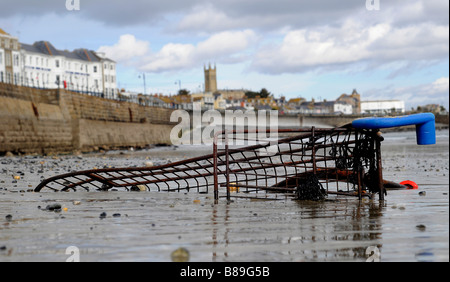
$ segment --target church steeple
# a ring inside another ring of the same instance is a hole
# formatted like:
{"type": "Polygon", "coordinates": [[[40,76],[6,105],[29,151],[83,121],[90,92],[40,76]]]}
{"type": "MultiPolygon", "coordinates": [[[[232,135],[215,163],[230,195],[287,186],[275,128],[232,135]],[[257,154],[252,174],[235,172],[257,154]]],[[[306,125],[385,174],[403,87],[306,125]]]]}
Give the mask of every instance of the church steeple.
{"type": "Polygon", "coordinates": [[[216,69],[216,65],[214,65],[214,68],[211,68],[211,63],[209,63],[208,68],[204,67],[205,79],[205,92],[211,92],[213,93],[217,91],[217,84],[216,69]]]}

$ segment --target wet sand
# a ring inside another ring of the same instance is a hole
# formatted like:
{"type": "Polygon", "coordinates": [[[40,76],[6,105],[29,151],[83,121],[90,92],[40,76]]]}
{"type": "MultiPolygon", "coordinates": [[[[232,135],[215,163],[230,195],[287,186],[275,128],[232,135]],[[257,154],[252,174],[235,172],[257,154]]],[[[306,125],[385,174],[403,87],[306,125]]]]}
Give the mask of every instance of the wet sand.
{"type": "Polygon", "coordinates": [[[71,192],[65,193],[43,192],[39,193],[29,192],[44,178],[72,171],[106,167],[143,166],[149,161],[158,164],[208,153],[210,148],[197,147],[161,148],[136,152],[127,151],[77,156],[63,156],[47,157],[35,156],[0,158],[0,261],[50,261],[63,262],[74,257],[70,250],[78,250],[80,261],[171,261],[171,253],[181,246],[189,251],[191,261],[235,261],[239,262],[254,261],[364,261],[377,258],[381,261],[449,261],[449,144],[448,131],[438,131],[438,144],[431,146],[416,146],[414,132],[387,133],[382,144],[384,178],[395,181],[412,180],[419,184],[419,190],[389,191],[385,201],[379,203],[378,196],[371,200],[329,195],[326,202],[300,202],[291,200],[269,201],[235,199],[229,204],[224,200],[215,205],[212,194],[140,192],[71,192]],[[46,206],[57,203],[63,209],[58,212],[45,210],[46,206]],[[379,256],[366,252],[373,249],[379,252],[379,256]]]}

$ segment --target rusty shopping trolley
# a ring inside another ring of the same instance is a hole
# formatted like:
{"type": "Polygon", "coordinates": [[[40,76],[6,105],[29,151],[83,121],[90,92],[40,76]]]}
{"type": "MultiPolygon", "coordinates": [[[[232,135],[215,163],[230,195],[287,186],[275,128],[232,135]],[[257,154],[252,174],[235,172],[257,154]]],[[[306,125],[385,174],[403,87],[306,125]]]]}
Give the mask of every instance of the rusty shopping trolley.
{"type": "Polygon", "coordinates": [[[97,190],[106,191],[114,189],[149,191],[213,193],[215,200],[222,198],[230,199],[234,197],[266,199],[283,199],[290,197],[295,199],[316,200],[324,199],[328,194],[362,197],[379,193],[380,200],[384,199],[386,185],[393,183],[383,180],[382,174],[381,144],[382,138],[379,128],[416,124],[418,143],[422,145],[435,143],[434,116],[430,113],[393,118],[375,118],[361,119],[342,127],[335,128],[279,129],[274,136],[270,130],[225,131],[215,134],[212,154],[153,167],[100,169],[74,172],[49,178],[40,183],[34,190],[38,192],[45,188],[55,191],[97,190]]]}

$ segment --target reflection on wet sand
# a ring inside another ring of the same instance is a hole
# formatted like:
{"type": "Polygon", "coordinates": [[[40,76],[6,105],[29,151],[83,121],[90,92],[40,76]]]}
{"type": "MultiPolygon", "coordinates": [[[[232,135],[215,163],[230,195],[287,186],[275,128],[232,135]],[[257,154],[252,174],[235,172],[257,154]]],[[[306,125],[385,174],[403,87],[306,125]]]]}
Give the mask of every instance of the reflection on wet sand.
{"type": "Polygon", "coordinates": [[[212,229],[211,243],[212,247],[212,261],[227,261],[229,256],[234,259],[237,252],[248,253],[241,258],[245,260],[251,251],[255,257],[261,257],[265,260],[271,258],[276,261],[333,261],[352,260],[363,261],[367,259],[366,251],[369,246],[374,246],[381,250],[382,228],[382,210],[385,204],[377,201],[359,201],[342,198],[322,202],[292,201],[288,203],[276,203],[269,211],[249,211],[245,208],[241,208],[236,204],[216,205],[212,207],[211,223],[212,229]],[[251,247],[247,246],[249,239],[254,243],[251,247]]]}

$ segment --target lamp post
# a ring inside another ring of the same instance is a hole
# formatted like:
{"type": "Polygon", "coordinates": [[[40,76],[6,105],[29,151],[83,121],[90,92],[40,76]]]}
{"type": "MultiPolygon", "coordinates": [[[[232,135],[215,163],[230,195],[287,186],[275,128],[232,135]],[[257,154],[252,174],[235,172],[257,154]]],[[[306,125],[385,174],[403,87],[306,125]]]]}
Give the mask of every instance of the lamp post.
{"type": "Polygon", "coordinates": [[[179,90],[181,90],[181,82],[182,81],[178,80],[174,82],[176,83],[174,84],[178,84],[179,86],[179,90]]]}
{"type": "MultiPolygon", "coordinates": [[[[145,73],[142,74],[143,79],[144,89],[144,93],[142,94],[146,95],[146,82],[145,73]]],[[[141,78],[140,74],[139,77],[140,78],[141,78]]]]}

